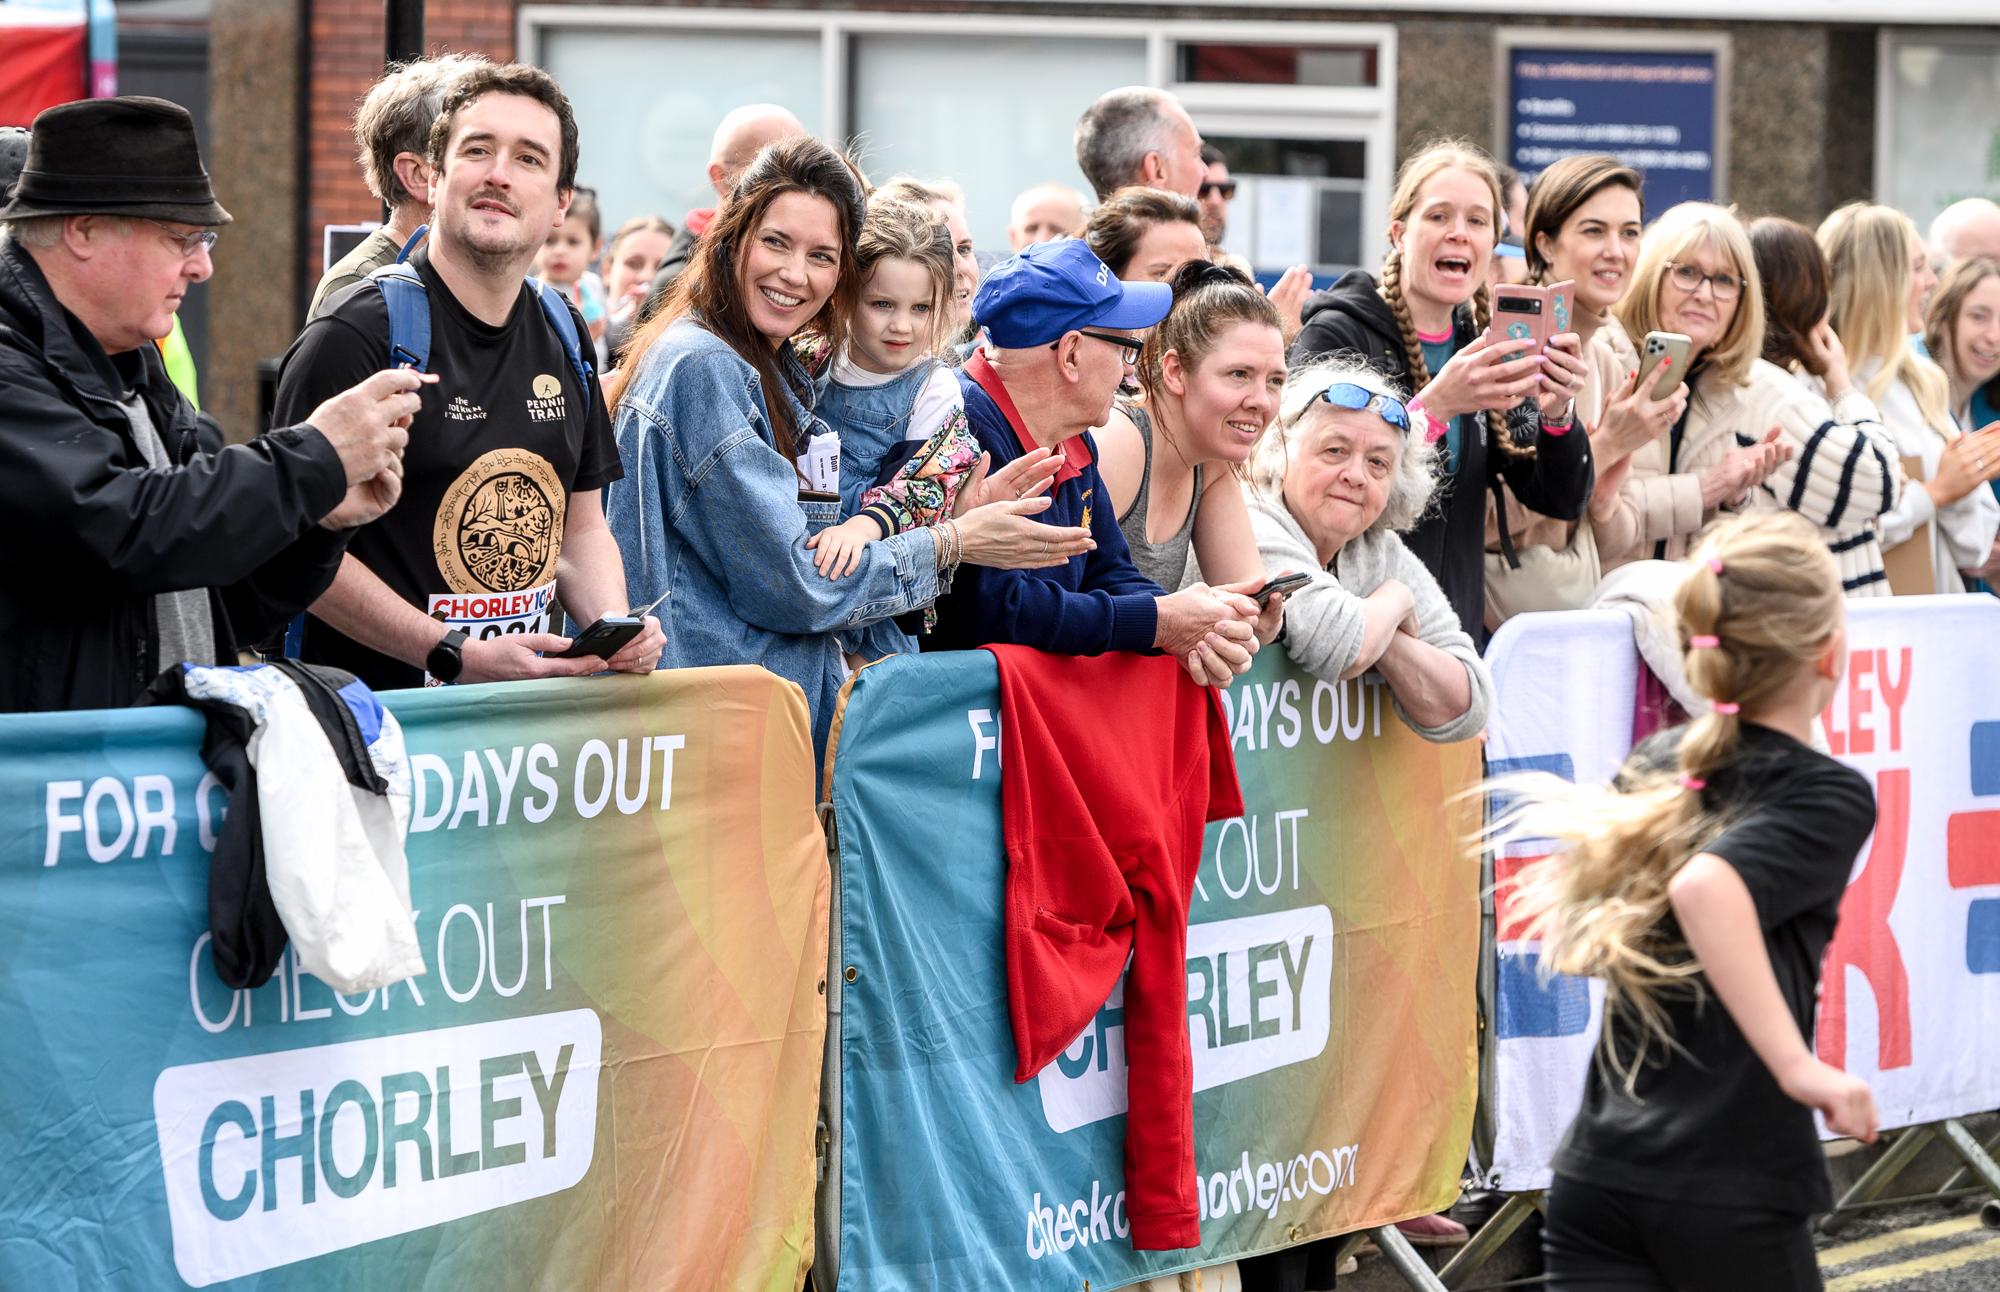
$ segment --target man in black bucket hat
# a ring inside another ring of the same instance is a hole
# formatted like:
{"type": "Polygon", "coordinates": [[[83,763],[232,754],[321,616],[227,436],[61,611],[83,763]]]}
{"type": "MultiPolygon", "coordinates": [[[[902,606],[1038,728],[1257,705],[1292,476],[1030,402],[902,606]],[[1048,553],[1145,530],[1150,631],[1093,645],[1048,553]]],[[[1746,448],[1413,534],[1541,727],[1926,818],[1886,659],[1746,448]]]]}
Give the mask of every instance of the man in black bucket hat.
{"type": "Polygon", "coordinates": [[[0,217],[0,389],[0,552],[0,712],[127,705],[161,670],[182,662],[235,663],[238,644],[259,640],[316,598],[332,580],[350,528],[381,515],[399,496],[404,421],[418,406],[416,373],[384,371],[321,403],[304,422],[232,447],[172,386],[154,341],[167,333],[187,287],[210,277],[215,230],[232,218],[215,200],[187,111],[162,99],[132,97],[69,103],[40,113],[31,129],[24,166],[0,217]]]}

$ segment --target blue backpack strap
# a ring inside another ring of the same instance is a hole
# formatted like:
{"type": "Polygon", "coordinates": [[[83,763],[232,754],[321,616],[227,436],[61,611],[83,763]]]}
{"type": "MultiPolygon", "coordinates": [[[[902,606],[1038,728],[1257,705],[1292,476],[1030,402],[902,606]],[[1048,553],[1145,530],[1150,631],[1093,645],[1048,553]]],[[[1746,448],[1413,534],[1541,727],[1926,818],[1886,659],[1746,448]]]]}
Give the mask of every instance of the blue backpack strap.
{"type": "Polygon", "coordinates": [[[394,263],[401,263],[406,261],[419,242],[428,234],[428,224],[421,224],[403,244],[400,249],[394,263]]]}
{"type": "Polygon", "coordinates": [[[426,288],[413,265],[399,261],[378,268],[369,275],[383,295],[388,320],[389,366],[393,368],[411,368],[427,373],[431,336],[431,319],[426,288]]]}
{"type": "Polygon", "coordinates": [[[594,365],[584,352],[583,340],[576,327],[575,315],[563,294],[540,279],[532,277],[527,281],[536,294],[543,311],[556,333],[583,394],[584,410],[587,416],[595,396],[594,365]]]}

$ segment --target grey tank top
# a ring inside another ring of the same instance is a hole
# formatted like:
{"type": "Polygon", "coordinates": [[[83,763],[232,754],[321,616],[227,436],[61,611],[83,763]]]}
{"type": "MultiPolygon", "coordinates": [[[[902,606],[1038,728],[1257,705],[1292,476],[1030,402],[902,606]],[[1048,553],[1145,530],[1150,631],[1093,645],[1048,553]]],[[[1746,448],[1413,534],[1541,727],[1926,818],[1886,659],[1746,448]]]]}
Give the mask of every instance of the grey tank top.
{"type": "Polygon", "coordinates": [[[1147,539],[1151,470],[1154,450],[1151,418],[1142,407],[1119,405],[1137,428],[1144,447],[1144,474],[1130,509],[1118,519],[1134,562],[1140,572],[1171,594],[1199,577],[1192,574],[1191,546],[1196,514],[1202,493],[1204,468],[1199,464],[1194,467],[1193,495],[1186,517],[1174,534],[1156,544],[1147,539]]]}

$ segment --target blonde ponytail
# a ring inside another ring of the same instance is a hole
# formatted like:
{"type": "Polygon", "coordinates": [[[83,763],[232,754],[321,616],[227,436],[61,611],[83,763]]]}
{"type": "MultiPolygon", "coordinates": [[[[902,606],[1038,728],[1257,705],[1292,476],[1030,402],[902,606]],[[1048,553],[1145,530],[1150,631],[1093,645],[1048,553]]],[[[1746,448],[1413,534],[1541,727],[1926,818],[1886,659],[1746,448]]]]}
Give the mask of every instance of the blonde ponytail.
{"type": "Polygon", "coordinates": [[[1552,855],[1523,869],[1512,886],[1511,905],[1526,923],[1526,937],[1541,940],[1544,972],[1600,977],[1605,981],[1607,1017],[1621,1010],[1640,1023],[1638,1052],[1622,1057],[1605,1050],[1629,1091],[1654,1042],[1672,1044],[1662,999],[1670,991],[1691,989],[1699,968],[1670,921],[1669,883],[1682,866],[1705,847],[1725,824],[1707,787],[1737,757],[1745,709],[1754,710],[1786,689],[1818,658],[1841,623],[1842,593],[1836,564],[1810,522],[1789,511],[1771,511],[1723,522],[1710,532],[1676,598],[1685,671],[1691,687],[1711,701],[1711,711],[1690,722],[1679,742],[1672,770],[1640,770],[1617,788],[1571,784],[1546,775],[1503,777],[1486,783],[1488,792],[1509,802],[1485,831],[1489,845],[1541,839],[1557,844],[1552,855]]]}

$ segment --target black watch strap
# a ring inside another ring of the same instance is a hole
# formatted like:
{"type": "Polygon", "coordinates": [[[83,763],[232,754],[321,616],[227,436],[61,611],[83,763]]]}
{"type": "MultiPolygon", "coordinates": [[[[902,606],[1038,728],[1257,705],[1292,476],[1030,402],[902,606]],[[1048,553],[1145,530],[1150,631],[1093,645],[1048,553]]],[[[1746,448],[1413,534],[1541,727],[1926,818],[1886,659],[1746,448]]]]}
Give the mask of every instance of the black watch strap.
{"type": "Polygon", "coordinates": [[[455,628],[446,632],[426,656],[425,667],[427,674],[441,682],[449,684],[457,681],[463,670],[462,646],[468,639],[468,632],[455,628]]]}

